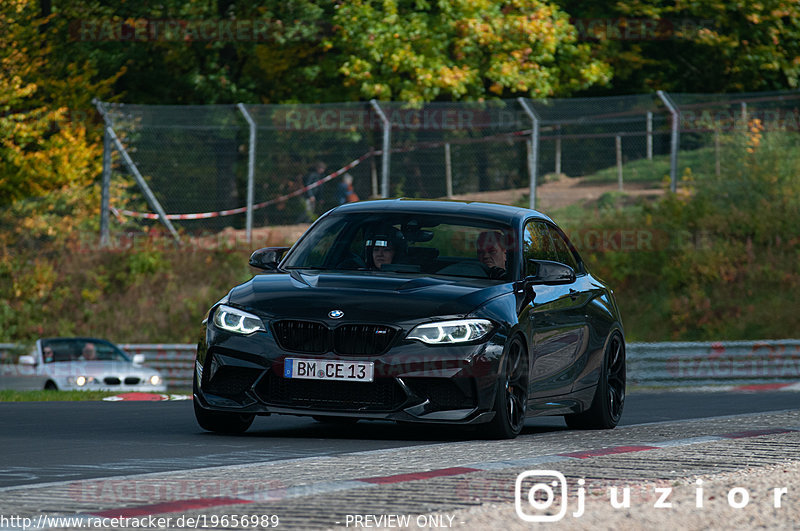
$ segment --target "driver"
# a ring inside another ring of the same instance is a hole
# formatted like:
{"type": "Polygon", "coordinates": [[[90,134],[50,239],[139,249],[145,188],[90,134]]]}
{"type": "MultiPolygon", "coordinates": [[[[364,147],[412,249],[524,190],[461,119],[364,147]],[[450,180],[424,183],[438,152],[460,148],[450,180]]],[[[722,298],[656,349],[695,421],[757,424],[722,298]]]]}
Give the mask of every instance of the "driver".
{"type": "Polygon", "coordinates": [[[498,231],[485,231],[480,233],[477,239],[476,246],[477,257],[479,261],[488,271],[489,277],[493,279],[500,279],[505,277],[506,271],[506,260],[507,254],[502,233],[498,231]]]}

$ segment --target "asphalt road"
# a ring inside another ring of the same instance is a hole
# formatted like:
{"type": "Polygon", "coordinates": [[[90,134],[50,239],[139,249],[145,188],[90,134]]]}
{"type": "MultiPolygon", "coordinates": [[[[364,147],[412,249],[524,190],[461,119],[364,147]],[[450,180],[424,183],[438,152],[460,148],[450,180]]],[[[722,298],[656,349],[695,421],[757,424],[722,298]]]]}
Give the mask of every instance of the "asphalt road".
{"type": "MultiPolygon", "coordinates": [[[[228,465],[340,454],[349,452],[386,449],[473,439],[477,434],[470,430],[363,421],[353,426],[335,426],[320,424],[308,418],[285,416],[259,417],[249,431],[241,436],[228,436],[206,433],[196,425],[190,401],[177,402],[56,402],[0,403],[0,487],[228,465]]],[[[786,392],[734,393],[637,393],[628,395],[622,425],[793,409],[800,405],[800,393],[786,392]]],[[[566,429],[561,417],[528,419],[524,433],[532,435],[566,429]]]]}

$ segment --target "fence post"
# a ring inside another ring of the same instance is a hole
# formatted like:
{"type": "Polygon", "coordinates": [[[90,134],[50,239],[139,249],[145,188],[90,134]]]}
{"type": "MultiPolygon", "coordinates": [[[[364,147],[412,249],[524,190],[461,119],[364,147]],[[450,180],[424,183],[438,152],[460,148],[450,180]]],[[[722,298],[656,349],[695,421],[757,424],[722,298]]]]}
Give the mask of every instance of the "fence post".
{"type": "Polygon", "coordinates": [[[674,103],[664,91],[660,90],[656,93],[668,109],[672,118],[671,128],[670,177],[670,190],[674,193],[677,188],[677,166],[679,142],[679,114],[677,108],[674,103]]]}
{"type": "Polygon", "coordinates": [[[254,196],[254,174],[256,143],[256,125],[243,103],[238,103],[237,107],[247,122],[249,127],[248,171],[247,184],[246,229],[246,239],[248,244],[252,243],[253,208],[254,196]]]}
{"type": "Polygon", "coordinates": [[[648,111],[646,114],[646,144],[647,160],[652,160],[653,154],[653,140],[652,117],[652,112],[648,111]]]}
{"type": "Polygon", "coordinates": [[[555,141],[555,169],[556,179],[559,179],[561,173],[561,156],[562,152],[561,137],[561,127],[559,123],[556,127],[557,135],[555,141]]]}
{"type": "Polygon", "coordinates": [[[101,196],[100,229],[100,248],[107,248],[110,244],[109,212],[110,202],[111,163],[111,139],[107,131],[104,129],[103,152],[103,166],[101,196]]]}
{"type": "Polygon", "coordinates": [[[371,197],[375,198],[379,196],[378,187],[377,174],[377,170],[375,162],[375,151],[373,146],[371,149],[370,166],[372,193],[371,197]]]}
{"type": "Polygon", "coordinates": [[[718,178],[721,174],[720,151],[720,145],[719,132],[718,128],[715,128],[714,135],[715,160],[715,174],[718,178]]]}
{"type": "Polygon", "coordinates": [[[528,161],[529,165],[530,185],[529,209],[535,209],[536,205],[536,195],[538,156],[539,126],[539,118],[533,109],[524,98],[520,97],[517,100],[532,122],[532,127],[530,143],[530,148],[528,161]]]}
{"type": "Polygon", "coordinates": [[[448,198],[453,198],[452,175],[451,152],[450,143],[445,143],[445,165],[446,187],[446,194],[448,198]]]}
{"type": "Polygon", "coordinates": [[[617,135],[615,138],[615,143],[616,159],[618,179],[619,191],[622,192],[623,190],[623,178],[622,155],[622,145],[621,136],[617,135]]]}
{"type": "Polygon", "coordinates": [[[122,143],[117,136],[111,124],[111,121],[105,112],[100,101],[95,98],[93,101],[104,120],[105,124],[105,134],[109,135],[111,142],[113,143],[129,170],[133,175],[141,189],[149,205],[158,215],[160,220],[170,232],[178,245],[180,244],[180,237],[171,222],[168,218],[160,203],[156,198],[122,143]]]}
{"type": "Polygon", "coordinates": [[[378,115],[383,125],[383,140],[381,178],[382,178],[381,187],[381,198],[388,198],[390,185],[389,175],[390,167],[390,138],[391,124],[376,99],[371,99],[370,104],[378,115]]]}

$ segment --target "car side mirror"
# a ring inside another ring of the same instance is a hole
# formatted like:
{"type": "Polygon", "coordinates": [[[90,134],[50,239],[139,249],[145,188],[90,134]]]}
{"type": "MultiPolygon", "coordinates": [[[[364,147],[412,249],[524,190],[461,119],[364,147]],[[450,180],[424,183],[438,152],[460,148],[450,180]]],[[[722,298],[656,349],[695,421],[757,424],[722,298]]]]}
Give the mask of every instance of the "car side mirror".
{"type": "Polygon", "coordinates": [[[140,365],[144,363],[145,361],[145,355],[140,353],[133,355],[132,360],[134,364],[138,364],[140,365]]]}
{"type": "Polygon", "coordinates": [[[18,363],[21,365],[25,365],[32,366],[36,365],[36,362],[34,356],[30,355],[21,355],[18,359],[18,363]]]}
{"type": "Polygon", "coordinates": [[[575,270],[567,265],[555,261],[528,259],[529,271],[533,271],[535,274],[525,277],[525,284],[535,285],[537,284],[544,285],[555,285],[568,284],[574,282],[576,278],[575,270]]]}
{"type": "Polygon", "coordinates": [[[264,270],[276,270],[283,255],[289,248],[287,247],[265,247],[257,250],[253,252],[249,260],[249,265],[256,268],[264,270]]]}

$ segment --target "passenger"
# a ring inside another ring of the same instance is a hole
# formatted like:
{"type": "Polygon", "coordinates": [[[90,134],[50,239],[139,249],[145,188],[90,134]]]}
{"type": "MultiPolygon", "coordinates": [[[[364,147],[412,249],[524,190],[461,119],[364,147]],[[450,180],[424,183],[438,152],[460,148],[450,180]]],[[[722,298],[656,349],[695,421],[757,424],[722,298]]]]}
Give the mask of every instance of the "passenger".
{"type": "Polygon", "coordinates": [[[381,269],[384,265],[396,263],[399,257],[403,255],[405,251],[405,239],[401,231],[390,226],[383,228],[370,237],[366,240],[368,266],[375,269],[381,269]]]}
{"type": "Polygon", "coordinates": [[[391,241],[385,240],[376,240],[372,249],[372,260],[374,265],[377,269],[381,269],[383,265],[392,263],[396,252],[394,246],[391,241]]]}
{"type": "Polygon", "coordinates": [[[507,252],[505,247],[503,234],[498,231],[485,231],[480,233],[477,239],[476,247],[477,257],[479,261],[488,271],[489,278],[496,279],[503,279],[506,275],[506,266],[507,252]]]}
{"type": "Polygon", "coordinates": [[[45,346],[42,350],[44,363],[50,363],[54,361],[54,353],[53,349],[49,346],[45,346]]]}

